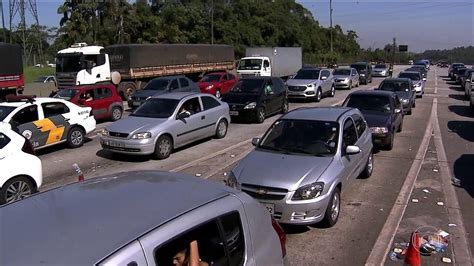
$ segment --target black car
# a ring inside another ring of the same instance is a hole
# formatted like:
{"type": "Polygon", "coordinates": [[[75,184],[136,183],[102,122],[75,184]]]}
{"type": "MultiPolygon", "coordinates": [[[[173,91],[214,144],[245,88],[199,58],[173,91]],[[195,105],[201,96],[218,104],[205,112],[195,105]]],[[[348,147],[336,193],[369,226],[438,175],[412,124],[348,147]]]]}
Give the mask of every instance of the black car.
{"type": "Polygon", "coordinates": [[[421,73],[423,78],[423,81],[426,81],[427,79],[427,72],[426,68],[420,65],[413,65],[413,66],[403,71],[415,71],[421,73]]]}
{"type": "Polygon", "coordinates": [[[350,65],[351,68],[355,68],[359,74],[359,79],[361,83],[366,84],[367,84],[372,82],[372,67],[369,63],[365,62],[358,62],[350,65]]]}
{"type": "Polygon", "coordinates": [[[407,78],[389,78],[382,81],[377,90],[389,91],[393,92],[398,95],[402,104],[403,110],[406,114],[411,115],[412,113],[412,109],[416,107],[416,94],[414,90],[412,81],[407,78]]]}
{"type": "Polygon", "coordinates": [[[465,67],[462,67],[458,68],[453,71],[454,77],[456,79],[454,79],[456,83],[462,85],[462,78],[467,70],[469,70],[465,67]]]}
{"type": "Polygon", "coordinates": [[[289,107],[288,102],[287,87],[281,79],[277,77],[247,77],[239,80],[230,91],[222,96],[222,101],[227,102],[229,106],[230,114],[232,118],[239,118],[250,119],[262,124],[267,116],[278,113],[286,113],[289,107]]]}
{"type": "Polygon", "coordinates": [[[403,125],[403,108],[400,99],[394,92],[367,90],[365,91],[358,91],[350,94],[346,99],[343,106],[356,108],[361,111],[372,133],[372,138],[375,146],[382,148],[392,149],[393,147],[395,132],[401,132],[403,125]]]}
{"type": "Polygon", "coordinates": [[[472,71],[473,73],[474,71],[474,69],[470,68],[472,69],[466,69],[463,74],[460,78],[461,87],[466,91],[466,85],[469,86],[469,90],[470,89],[470,85],[471,81],[467,82],[472,71]]]}
{"type": "Polygon", "coordinates": [[[448,70],[448,75],[450,79],[454,81],[455,79],[454,73],[452,73],[456,70],[455,69],[459,68],[463,68],[466,66],[462,63],[455,63],[451,64],[451,65],[448,70]]]}

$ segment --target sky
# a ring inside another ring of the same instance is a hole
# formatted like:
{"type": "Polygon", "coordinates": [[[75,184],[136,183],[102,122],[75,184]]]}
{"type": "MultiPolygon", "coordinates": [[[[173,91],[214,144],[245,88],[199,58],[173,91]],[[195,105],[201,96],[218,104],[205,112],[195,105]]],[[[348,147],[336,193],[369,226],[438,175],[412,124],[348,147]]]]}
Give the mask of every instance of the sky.
{"type": "MultiPolygon", "coordinates": [[[[333,24],[341,26],[344,31],[355,30],[359,37],[358,41],[363,48],[382,48],[387,44],[392,42],[395,37],[398,44],[407,44],[410,52],[421,52],[427,49],[449,49],[454,47],[474,45],[474,0],[433,0],[429,1],[423,0],[333,0],[333,24]]],[[[64,1],[56,0],[37,0],[37,6],[40,24],[51,26],[59,26],[61,15],[57,13],[57,8],[64,1]]],[[[329,27],[329,0],[296,0],[313,13],[314,18],[324,27],[329,27]]],[[[5,21],[8,26],[8,0],[3,0],[4,4],[5,21]]],[[[27,19],[27,24],[32,23],[32,16],[28,14],[27,19]]]]}

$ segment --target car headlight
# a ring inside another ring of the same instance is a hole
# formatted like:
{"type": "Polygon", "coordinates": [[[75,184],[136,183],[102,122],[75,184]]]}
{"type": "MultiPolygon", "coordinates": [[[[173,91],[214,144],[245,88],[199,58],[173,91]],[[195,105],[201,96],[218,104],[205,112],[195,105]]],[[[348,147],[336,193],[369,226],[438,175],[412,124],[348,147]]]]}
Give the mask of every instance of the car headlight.
{"type": "Polygon", "coordinates": [[[208,86],[204,89],[208,90],[212,89],[214,86],[214,84],[212,84],[208,86]]]}
{"type": "Polygon", "coordinates": [[[342,81],[345,83],[347,83],[349,80],[349,78],[346,78],[342,81]]]}
{"type": "Polygon", "coordinates": [[[322,194],[324,187],[324,183],[320,182],[315,182],[308,185],[303,186],[296,190],[292,198],[292,200],[308,200],[313,199],[318,197],[322,194]]]}
{"type": "Polygon", "coordinates": [[[386,127],[371,127],[370,129],[372,133],[384,134],[388,133],[388,128],[386,127]]]}
{"type": "Polygon", "coordinates": [[[409,102],[409,100],[407,99],[403,99],[402,102],[403,103],[405,104],[409,102]]]}
{"type": "Polygon", "coordinates": [[[240,187],[235,176],[233,172],[231,171],[229,175],[229,176],[226,181],[226,185],[235,189],[239,190],[240,188],[240,187]]]}
{"type": "Polygon", "coordinates": [[[256,102],[252,102],[248,104],[243,108],[246,109],[254,109],[256,106],[257,105],[256,102]]]}
{"type": "Polygon", "coordinates": [[[151,138],[152,135],[151,132],[139,132],[141,133],[137,133],[133,134],[131,138],[134,139],[146,139],[151,138]]]}
{"type": "Polygon", "coordinates": [[[307,84],[306,86],[309,88],[313,88],[314,86],[314,84],[307,84]]]}
{"type": "Polygon", "coordinates": [[[361,77],[365,77],[365,74],[360,74],[361,77]]]}
{"type": "Polygon", "coordinates": [[[99,133],[104,136],[109,136],[109,133],[107,129],[106,128],[102,128],[99,133]]]}

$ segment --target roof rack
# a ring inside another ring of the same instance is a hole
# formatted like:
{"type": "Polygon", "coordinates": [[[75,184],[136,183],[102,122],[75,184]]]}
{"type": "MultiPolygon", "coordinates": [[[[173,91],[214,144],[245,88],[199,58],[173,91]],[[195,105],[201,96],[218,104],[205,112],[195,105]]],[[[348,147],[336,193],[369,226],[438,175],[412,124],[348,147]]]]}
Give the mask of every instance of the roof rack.
{"type": "Polygon", "coordinates": [[[7,103],[8,102],[26,102],[31,103],[35,102],[36,95],[8,95],[5,98],[7,103]]]}

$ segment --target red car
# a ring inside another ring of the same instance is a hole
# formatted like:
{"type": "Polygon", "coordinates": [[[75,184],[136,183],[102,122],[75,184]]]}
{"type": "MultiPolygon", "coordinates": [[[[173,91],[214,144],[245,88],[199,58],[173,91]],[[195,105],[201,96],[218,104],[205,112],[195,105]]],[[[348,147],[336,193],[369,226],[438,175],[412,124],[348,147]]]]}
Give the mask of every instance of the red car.
{"type": "Polygon", "coordinates": [[[224,72],[214,72],[207,74],[197,83],[202,93],[207,93],[215,95],[218,99],[223,94],[227,93],[234,85],[237,81],[236,76],[230,73],[224,72]]]}
{"type": "Polygon", "coordinates": [[[78,105],[91,107],[95,120],[110,119],[113,121],[119,120],[122,116],[124,109],[122,100],[115,86],[111,84],[98,84],[94,85],[87,85],[62,89],[57,92],[54,97],[61,98],[72,102],[78,105]]]}

